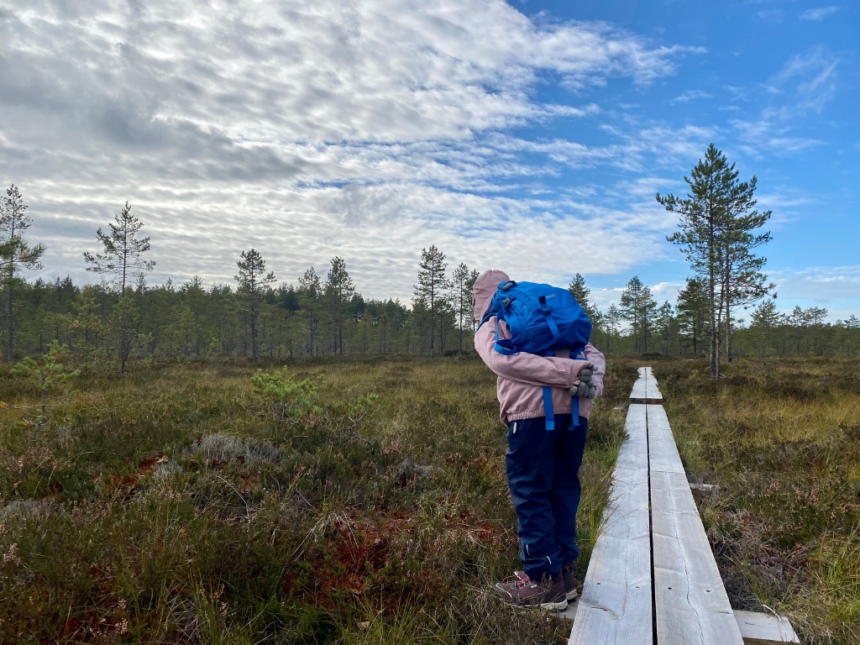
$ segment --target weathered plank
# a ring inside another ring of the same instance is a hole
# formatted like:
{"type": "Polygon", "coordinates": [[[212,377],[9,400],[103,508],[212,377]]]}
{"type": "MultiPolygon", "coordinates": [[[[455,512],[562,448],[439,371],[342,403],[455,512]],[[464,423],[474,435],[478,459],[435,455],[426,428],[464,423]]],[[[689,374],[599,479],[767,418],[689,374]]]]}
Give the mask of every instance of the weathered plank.
{"type": "MultiPolygon", "coordinates": [[[[770,614],[735,610],[733,614],[745,645],[778,645],[800,642],[797,637],[787,618],[774,616],[770,614]]],[[[575,621],[578,613],[578,603],[570,603],[566,610],[557,614],[558,617],[571,621],[575,621]]]]}
{"type": "Polygon", "coordinates": [[[778,645],[784,643],[800,643],[788,619],[770,614],[736,610],[734,614],[743,638],[746,645],[778,645]]]}
{"type": "Polygon", "coordinates": [[[650,458],[650,481],[652,533],[657,642],[661,645],[739,645],[743,642],[687,480],[662,406],[648,405],[647,409],[650,458]]]}
{"type": "Polygon", "coordinates": [[[663,398],[656,381],[654,378],[650,367],[639,368],[639,377],[635,383],[630,395],[630,402],[640,404],[659,404],[663,402],[663,398]]]}
{"type": "Polygon", "coordinates": [[[615,466],[615,470],[643,470],[647,471],[649,467],[648,456],[647,417],[646,405],[631,404],[628,409],[625,425],[627,437],[622,443],[615,466]]]}
{"type": "Polygon", "coordinates": [[[646,645],[651,642],[653,634],[650,535],[648,501],[648,479],[646,410],[644,405],[630,405],[625,428],[629,436],[623,443],[613,475],[613,482],[600,533],[593,550],[581,597],[575,604],[577,615],[569,641],[569,645],[620,645],[625,644],[646,645]]]}
{"type": "Polygon", "coordinates": [[[650,456],[650,470],[660,472],[672,472],[684,474],[684,470],[673,434],[665,411],[661,405],[649,405],[647,412],[648,436],[650,456]]]}
{"type": "Polygon", "coordinates": [[[647,397],[647,375],[646,368],[639,368],[638,371],[639,375],[637,380],[634,384],[630,396],[631,402],[644,402],[647,397]]]}
{"type": "Polygon", "coordinates": [[[649,403],[662,403],[663,399],[663,396],[659,388],[658,381],[654,378],[651,366],[646,368],[645,367],[646,383],[646,394],[649,403]]]}

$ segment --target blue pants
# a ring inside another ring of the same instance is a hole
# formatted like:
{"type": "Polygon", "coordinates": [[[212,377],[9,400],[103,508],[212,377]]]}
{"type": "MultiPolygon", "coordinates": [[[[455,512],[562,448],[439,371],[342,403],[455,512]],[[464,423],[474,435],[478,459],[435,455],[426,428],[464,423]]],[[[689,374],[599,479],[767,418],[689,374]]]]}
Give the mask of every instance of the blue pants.
{"type": "Polygon", "coordinates": [[[576,515],[581,496],[581,488],[578,472],[582,462],[587,433],[587,419],[580,417],[578,426],[570,430],[572,415],[555,415],[555,431],[547,431],[544,417],[516,421],[509,424],[507,436],[509,447],[506,457],[506,471],[511,494],[518,519],[518,532],[521,549],[520,556],[526,573],[533,579],[541,579],[545,574],[558,575],[563,564],[571,562],[580,555],[576,542],[576,515]]]}

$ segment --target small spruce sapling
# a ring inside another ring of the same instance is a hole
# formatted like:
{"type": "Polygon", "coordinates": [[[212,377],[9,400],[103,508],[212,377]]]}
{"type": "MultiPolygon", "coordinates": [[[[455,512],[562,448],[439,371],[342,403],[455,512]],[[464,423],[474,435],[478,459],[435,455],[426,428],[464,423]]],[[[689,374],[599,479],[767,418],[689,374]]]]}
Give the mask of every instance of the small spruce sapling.
{"type": "MultiPolygon", "coordinates": [[[[20,427],[35,427],[35,440],[37,447],[40,442],[41,429],[48,424],[47,406],[49,393],[59,385],[80,375],[80,370],[66,372],[63,363],[68,356],[68,348],[54,340],[49,346],[47,351],[41,358],[41,363],[29,357],[16,364],[10,372],[13,377],[30,379],[35,385],[41,396],[41,403],[37,407],[39,414],[25,418],[16,424],[20,427]]],[[[8,407],[5,403],[1,405],[8,407]]]]}

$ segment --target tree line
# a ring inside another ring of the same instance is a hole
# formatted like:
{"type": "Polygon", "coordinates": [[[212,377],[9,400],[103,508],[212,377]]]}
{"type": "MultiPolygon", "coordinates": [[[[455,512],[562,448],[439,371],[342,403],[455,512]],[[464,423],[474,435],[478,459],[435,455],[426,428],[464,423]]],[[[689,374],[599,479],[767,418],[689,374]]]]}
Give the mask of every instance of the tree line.
{"type": "MultiPolygon", "coordinates": [[[[421,251],[411,303],[363,298],[341,257],[333,257],[324,274],[310,266],[294,283],[280,282],[257,249],[242,251],[237,259],[234,283],[205,286],[198,276],[183,284],[148,285],[147,276],[154,268],[149,237],[142,236],[143,225],[127,202],[106,229],[96,230],[96,251],[83,253],[85,267],[102,278],[97,285],[75,285],[71,279],[27,282],[24,271],[41,269],[45,246],[25,240],[32,222],[19,189],[12,184],[0,202],[0,268],[7,361],[44,350],[54,339],[68,346],[84,366],[113,362],[124,372],[129,361],[147,360],[152,357],[235,356],[289,360],[302,356],[366,353],[461,353],[470,347],[476,323],[472,316],[471,291],[479,272],[461,262],[450,271],[444,252],[434,246],[421,251]]],[[[675,303],[658,304],[647,285],[635,276],[626,284],[618,304],[599,310],[582,275],[577,272],[568,288],[593,321],[592,342],[608,354],[650,353],[708,355],[713,378],[720,378],[722,359],[731,362],[734,355],[860,354],[860,326],[856,317],[830,324],[825,309],[814,308],[783,314],[776,310],[774,286],[763,272],[766,260],[755,251],[771,241],[771,234],[761,230],[772,214],[756,210],[756,177],[745,183],[721,151],[712,144],[686,180],[690,190],[686,197],[656,195],[657,201],[679,216],[679,230],[667,238],[685,254],[692,272],[675,303]]]]}
{"type": "Polygon", "coordinates": [[[42,269],[43,245],[28,245],[23,235],[32,223],[18,188],[12,185],[0,205],[0,256],[6,308],[4,319],[8,361],[43,350],[56,338],[87,364],[115,361],[123,373],[129,361],[153,357],[246,356],[256,361],[263,357],[281,360],[304,356],[357,353],[461,353],[471,345],[474,322],[471,309],[471,291],[479,272],[461,263],[449,273],[445,254],[434,246],[422,251],[411,307],[393,299],[365,299],[358,291],[343,258],[333,257],[324,275],[311,266],[293,283],[279,283],[259,251],[252,248],[241,252],[236,264],[235,283],[205,286],[198,276],[179,286],[169,280],[163,285],[149,286],[146,276],[156,265],[148,256],[151,250],[150,238],[142,236],[143,222],[133,215],[127,202],[106,229],[95,232],[99,250],[82,254],[86,269],[101,276],[100,284],[76,286],[71,279],[25,281],[22,271],[42,269]]]}

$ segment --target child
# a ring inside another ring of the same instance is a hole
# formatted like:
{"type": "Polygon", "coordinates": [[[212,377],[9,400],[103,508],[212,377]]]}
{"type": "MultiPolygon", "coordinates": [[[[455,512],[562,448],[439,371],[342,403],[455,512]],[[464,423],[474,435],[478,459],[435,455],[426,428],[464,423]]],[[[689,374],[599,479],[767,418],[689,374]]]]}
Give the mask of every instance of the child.
{"type": "MultiPolygon", "coordinates": [[[[580,555],[575,540],[575,521],[581,493],[578,471],[582,461],[587,432],[587,422],[595,397],[602,393],[605,357],[590,344],[586,345],[583,360],[571,360],[569,350],[554,348],[555,356],[545,357],[523,352],[507,355],[495,351],[496,319],[492,316],[480,327],[475,337],[476,350],[489,368],[498,375],[497,388],[501,419],[508,427],[509,450],[506,456],[506,469],[509,486],[519,523],[520,557],[525,568],[494,587],[506,601],[516,605],[563,610],[576,595],[571,563],[580,555]],[[551,386],[556,430],[548,432],[544,416],[543,386],[551,386]],[[579,424],[572,426],[572,396],[579,396],[579,424]]],[[[499,285],[510,280],[502,271],[487,271],[477,279],[473,292],[474,318],[481,322],[499,285]]],[[[503,320],[499,327],[500,338],[511,337],[503,320]]]]}

